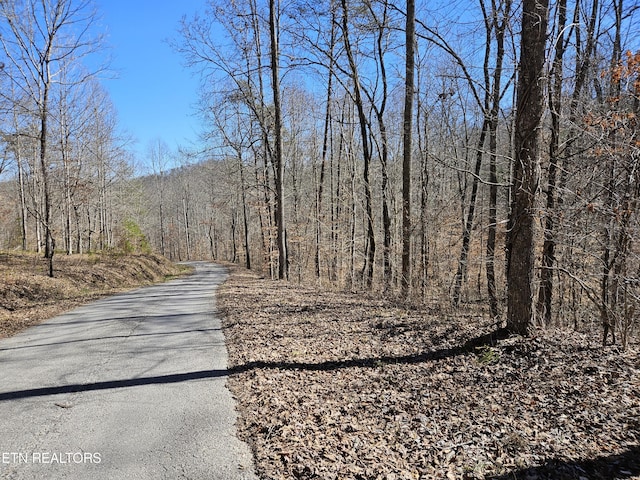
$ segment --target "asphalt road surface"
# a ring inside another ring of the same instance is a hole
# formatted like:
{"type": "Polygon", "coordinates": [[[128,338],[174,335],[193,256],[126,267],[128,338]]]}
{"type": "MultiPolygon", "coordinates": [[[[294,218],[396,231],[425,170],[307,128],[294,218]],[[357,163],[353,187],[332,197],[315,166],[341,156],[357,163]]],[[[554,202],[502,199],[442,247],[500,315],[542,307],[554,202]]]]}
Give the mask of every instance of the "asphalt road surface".
{"type": "Polygon", "coordinates": [[[213,479],[255,479],[250,451],[235,435],[235,404],[226,386],[227,353],[219,320],[215,313],[215,289],[225,278],[225,268],[207,263],[194,263],[197,272],[192,276],[100,300],[31,328],[12,338],[0,340],[0,479],[213,479]]]}

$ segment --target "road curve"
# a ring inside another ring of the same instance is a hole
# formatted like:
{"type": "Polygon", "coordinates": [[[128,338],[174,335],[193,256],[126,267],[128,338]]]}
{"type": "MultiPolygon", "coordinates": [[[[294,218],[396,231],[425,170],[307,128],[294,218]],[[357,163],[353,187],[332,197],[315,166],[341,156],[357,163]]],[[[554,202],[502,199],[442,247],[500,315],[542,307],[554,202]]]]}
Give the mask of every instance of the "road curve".
{"type": "Polygon", "coordinates": [[[227,353],[215,304],[215,289],[226,277],[225,268],[197,261],[195,273],[190,276],[97,301],[33,327],[11,338],[0,340],[0,479],[220,479],[255,480],[249,448],[236,438],[234,401],[226,386],[227,353]]]}

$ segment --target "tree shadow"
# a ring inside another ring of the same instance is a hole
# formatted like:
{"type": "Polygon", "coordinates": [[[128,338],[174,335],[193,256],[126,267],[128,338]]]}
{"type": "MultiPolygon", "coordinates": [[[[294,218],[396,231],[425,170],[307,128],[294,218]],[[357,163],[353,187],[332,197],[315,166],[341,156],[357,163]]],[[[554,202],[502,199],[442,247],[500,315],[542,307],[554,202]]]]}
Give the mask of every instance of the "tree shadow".
{"type": "Polygon", "coordinates": [[[242,373],[256,369],[327,371],[349,368],[373,368],[395,364],[416,364],[445,359],[474,352],[478,348],[484,346],[494,346],[498,340],[507,338],[510,333],[505,329],[499,329],[488,334],[473,338],[458,346],[429,351],[424,353],[400,356],[384,356],[338,360],[333,360],[316,363],[277,361],[254,361],[229,368],[229,374],[242,373]]]}
{"type": "Polygon", "coordinates": [[[640,474],[640,445],[631,446],[627,451],[620,454],[599,457],[592,459],[566,460],[553,459],[549,460],[542,466],[528,468],[510,472],[501,476],[489,477],[493,480],[612,480],[638,478],[640,474]]]}
{"type": "Polygon", "coordinates": [[[49,387],[45,387],[7,392],[0,393],[0,402],[4,401],[35,397],[73,393],[140,386],[146,385],[179,383],[189,381],[223,377],[227,376],[228,372],[226,369],[212,369],[179,374],[172,374],[149,377],[136,378],[98,382],[83,384],[77,384],[49,387]]]}
{"type": "Polygon", "coordinates": [[[60,345],[91,342],[115,339],[127,339],[141,337],[173,336],[183,334],[200,333],[204,333],[216,331],[220,331],[220,328],[204,328],[202,329],[195,329],[179,331],[161,332],[150,333],[130,334],[106,336],[63,341],[47,343],[31,344],[23,345],[15,347],[0,348],[0,352],[6,351],[19,350],[60,345]]]}

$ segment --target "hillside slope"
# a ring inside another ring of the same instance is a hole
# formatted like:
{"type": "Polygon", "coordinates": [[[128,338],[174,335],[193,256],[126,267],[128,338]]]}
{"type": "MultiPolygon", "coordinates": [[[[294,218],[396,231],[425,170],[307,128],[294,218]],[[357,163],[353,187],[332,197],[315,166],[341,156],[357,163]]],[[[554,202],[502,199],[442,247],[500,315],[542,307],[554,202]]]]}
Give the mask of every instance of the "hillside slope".
{"type": "Polygon", "coordinates": [[[185,273],[187,267],[176,265],[159,255],[121,255],[103,254],[60,256],[55,257],[55,277],[51,278],[46,275],[47,269],[46,261],[41,255],[22,253],[0,253],[0,337],[10,336],[32,325],[94,299],[121,291],[162,281],[173,276],[185,273]]]}

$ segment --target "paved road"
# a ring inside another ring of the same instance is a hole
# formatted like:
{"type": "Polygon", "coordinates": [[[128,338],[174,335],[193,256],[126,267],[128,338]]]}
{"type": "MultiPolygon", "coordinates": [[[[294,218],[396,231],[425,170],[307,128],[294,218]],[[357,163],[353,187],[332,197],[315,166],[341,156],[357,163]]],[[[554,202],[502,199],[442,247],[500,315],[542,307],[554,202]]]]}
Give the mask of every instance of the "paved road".
{"type": "Polygon", "coordinates": [[[255,479],[249,448],[235,437],[235,404],[226,386],[227,353],[215,308],[214,290],[227,275],[222,267],[196,262],[196,273],[192,276],[94,302],[32,328],[12,338],[0,340],[0,479],[239,479],[255,479]]]}

